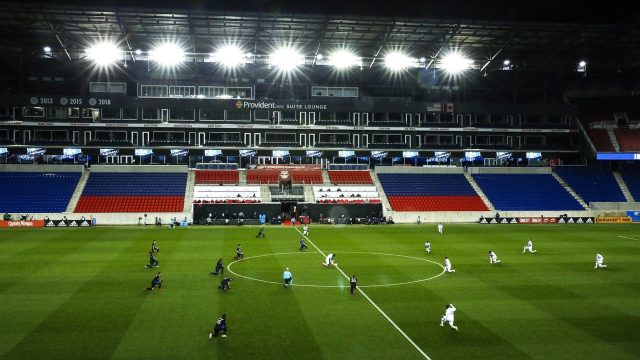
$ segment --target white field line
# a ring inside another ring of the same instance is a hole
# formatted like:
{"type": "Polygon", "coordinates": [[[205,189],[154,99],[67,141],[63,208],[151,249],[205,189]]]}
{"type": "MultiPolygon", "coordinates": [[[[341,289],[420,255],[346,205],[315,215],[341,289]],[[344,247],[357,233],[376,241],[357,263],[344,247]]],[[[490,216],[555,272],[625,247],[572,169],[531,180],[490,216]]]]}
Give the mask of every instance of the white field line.
{"type": "MultiPolygon", "coordinates": [[[[428,360],[432,360],[403,330],[372,300],[364,291],[363,288],[357,290],[370,302],[372,306],[380,312],[406,339],[424,358],[428,360]]],[[[326,258],[327,255],[311,241],[309,237],[305,235],[298,229],[294,227],[295,230],[302,236],[307,239],[312,246],[322,255],[326,258]]],[[[351,278],[341,269],[337,266],[334,267],[348,280],[351,278]]]]}
{"type": "Polygon", "coordinates": [[[632,239],[630,240],[640,241],[640,239],[636,238],[622,236],[618,236],[619,238],[632,239]]]}

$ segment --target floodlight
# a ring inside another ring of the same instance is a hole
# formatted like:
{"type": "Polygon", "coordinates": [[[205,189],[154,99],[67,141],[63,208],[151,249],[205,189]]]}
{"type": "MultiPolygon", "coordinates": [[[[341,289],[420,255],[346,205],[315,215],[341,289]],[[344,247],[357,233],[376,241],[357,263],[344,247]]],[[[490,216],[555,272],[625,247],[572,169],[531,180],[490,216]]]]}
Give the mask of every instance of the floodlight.
{"type": "Polygon", "coordinates": [[[185,61],[185,51],[176,44],[174,43],[164,43],[149,52],[149,58],[154,61],[162,65],[167,67],[174,66],[181,62],[185,61]]]}
{"type": "Polygon", "coordinates": [[[422,63],[426,62],[426,58],[424,57],[422,57],[418,60],[422,63]]]}
{"type": "Polygon", "coordinates": [[[351,52],[347,50],[338,50],[329,56],[328,63],[338,69],[345,69],[352,66],[356,66],[361,65],[361,58],[357,56],[351,52]]]}
{"type": "Polygon", "coordinates": [[[317,60],[321,60],[323,59],[323,55],[321,54],[317,54],[316,57],[317,60]]]}
{"type": "Polygon", "coordinates": [[[282,70],[291,70],[299,66],[299,65],[303,65],[305,61],[303,56],[294,49],[290,47],[284,47],[277,50],[270,55],[270,64],[274,65],[282,70]]]}
{"type": "Polygon", "coordinates": [[[402,53],[395,51],[397,52],[392,52],[387,54],[384,59],[384,64],[389,70],[394,71],[399,71],[409,67],[414,63],[414,59],[413,59],[402,53]]]}
{"type": "Polygon", "coordinates": [[[506,66],[510,65],[510,61],[509,59],[505,59],[503,62],[504,65],[506,66]]]}
{"type": "Polygon", "coordinates": [[[95,44],[86,50],[86,54],[87,58],[91,60],[100,66],[107,66],[115,62],[121,58],[122,53],[120,49],[114,43],[108,42],[101,42],[95,44]]]}
{"type": "Polygon", "coordinates": [[[142,54],[142,50],[140,49],[136,49],[135,52],[136,55],[140,55],[142,54]]]}
{"type": "Polygon", "coordinates": [[[442,60],[442,66],[448,73],[453,75],[458,74],[470,68],[471,60],[467,58],[460,53],[456,52],[452,52],[444,56],[442,60]]]}
{"type": "Polygon", "coordinates": [[[227,68],[233,68],[246,62],[246,55],[241,49],[236,46],[232,45],[225,45],[217,50],[215,53],[209,54],[212,60],[219,63],[227,68]]]}
{"type": "Polygon", "coordinates": [[[50,53],[52,50],[50,46],[44,46],[43,51],[46,53],[50,53]]]}
{"type": "Polygon", "coordinates": [[[581,67],[585,67],[587,64],[587,62],[583,60],[579,62],[579,66],[581,67]]]}

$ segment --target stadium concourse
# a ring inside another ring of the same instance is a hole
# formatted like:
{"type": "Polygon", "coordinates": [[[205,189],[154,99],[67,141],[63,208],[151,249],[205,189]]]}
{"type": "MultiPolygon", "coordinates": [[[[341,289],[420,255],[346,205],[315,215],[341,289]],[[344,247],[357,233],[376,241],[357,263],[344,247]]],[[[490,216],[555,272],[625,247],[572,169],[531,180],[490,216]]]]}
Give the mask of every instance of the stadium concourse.
{"type": "Polygon", "coordinates": [[[478,222],[482,218],[519,218],[550,218],[567,217],[592,218],[611,214],[612,209],[633,209],[636,203],[630,190],[636,191],[634,182],[628,187],[624,179],[632,178],[634,172],[624,172],[625,178],[604,168],[562,166],[554,167],[495,168],[491,167],[377,167],[373,170],[325,170],[315,166],[280,166],[276,169],[267,166],[263,169],[205,170],[189,169],[185,166],[156,165],[134,166],[94,165],[90,170],[80,165],[0,165],[0,177],[6,185],[1,189],[0,210],[16,219],[24,217],[37,220],[71,218],[95,219],[93,224],[102,225],[168,224],[174,219],[191,224],[237,224],[240,212],[244,224],[273,223],[290,223],[293,216],[297,222],[326,223],[377,223],[389,219],[396,223],[478,222]],[[284,175],[290,188],[284,191],[284,175]]]}

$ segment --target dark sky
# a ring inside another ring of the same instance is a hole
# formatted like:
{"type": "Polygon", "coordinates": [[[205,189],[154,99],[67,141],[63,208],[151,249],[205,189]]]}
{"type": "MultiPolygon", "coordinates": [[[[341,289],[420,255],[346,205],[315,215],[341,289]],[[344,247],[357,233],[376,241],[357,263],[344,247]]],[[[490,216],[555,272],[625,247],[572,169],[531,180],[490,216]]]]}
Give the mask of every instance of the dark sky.
{"type": "Polygon", "coordinates": [[[640,13],[632,6],[624,3],[634,4],[634,0],[621,1],[613,0],[605,2],[584,0],[580,1],[570,0],[566,1],[560,0],[553,1],[545,0],[500,0],[496,1],[466,0],[415,1],[403,0],[289,0],[281,1],[267,0],[98,0],[22,0],[22,2],[53,4],[141,7],[146,8],[161,8],[200,9],[237,12],[262,12],[278,14],[332,14],[359,15],[393,17],[403,17],[484,20],[559,22],[595,22],[599,23],[640,22],[640,13]]]}

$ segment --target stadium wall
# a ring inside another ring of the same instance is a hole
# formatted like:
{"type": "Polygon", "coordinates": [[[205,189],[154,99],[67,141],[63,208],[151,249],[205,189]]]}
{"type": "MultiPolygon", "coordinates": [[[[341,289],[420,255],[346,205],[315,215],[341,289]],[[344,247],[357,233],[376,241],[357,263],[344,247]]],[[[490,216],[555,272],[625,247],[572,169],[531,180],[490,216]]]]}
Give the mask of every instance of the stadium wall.
{"type": "Polygon", "coordinates": [[[145,173],[167,173],[171,172],[180,173],[185,173],[189,170],[187,165],[95,165],[91,167],[91,172],[117,172],[130,173],[134,172],[145,173]]]}
{"type": "Polygon", "coordinates": [[[27,164],[2,164],[0,167],[0,172],[37,172],[41,173],[50,172],[83,172],[85,166],[81,165],[49,165],[27,164]]]}

